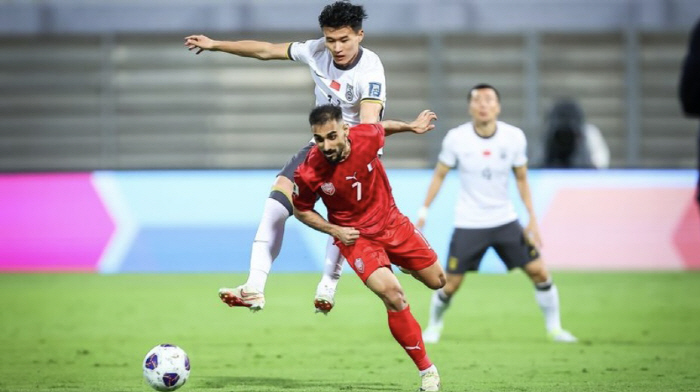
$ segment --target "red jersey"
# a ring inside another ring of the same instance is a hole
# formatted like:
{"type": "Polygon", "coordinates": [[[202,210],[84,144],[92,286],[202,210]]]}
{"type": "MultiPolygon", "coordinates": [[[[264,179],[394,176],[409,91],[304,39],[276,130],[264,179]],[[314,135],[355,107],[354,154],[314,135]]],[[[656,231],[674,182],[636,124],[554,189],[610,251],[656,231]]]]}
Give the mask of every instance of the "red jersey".
{"type": "Polygon", "coordinates": [[[361,124],[350,128],[348,137],[351,148],[349,156],[342,162],[335,164],[329,163],[317,146],[312,147],[305,160],[296,170],[294,175],[295,189],[293,200],[294,206],[301,211],[312,210],[319,196],[323,200],[328,212],[327,220],[331,223],[345,227],[355,227],[362,235],[370,237],[379,233],[386,227],[391,213],[398,213],[385,170],[378,156],[378,150],[384,146],[385,132],[380,124],[361,124]]]}

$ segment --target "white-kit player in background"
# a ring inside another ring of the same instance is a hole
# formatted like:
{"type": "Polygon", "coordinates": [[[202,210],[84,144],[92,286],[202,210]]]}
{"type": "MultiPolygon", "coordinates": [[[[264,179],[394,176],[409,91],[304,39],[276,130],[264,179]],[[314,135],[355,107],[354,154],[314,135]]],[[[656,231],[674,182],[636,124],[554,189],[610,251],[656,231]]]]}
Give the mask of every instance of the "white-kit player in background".
{"type": "Polygon", "coordinates": [[[536,299],[543,313],[548,336],[556,342],[576,342],[576,338],[561,327],[558,291],[539,253],[541,242],[527,177],[526,137],[521,129],[498,120],[501,109],[499,92],[489,84],[478,84],[469,91],[468,100],[469,112],[473,120],[448,131],[444,139],[438,161],[424,203],[419,212],[417,227],[422,229],[426,220],[428,208],[438,193],[446,175],[453,166],[457,168],[461,185],[455,212],[454,229],[450,244],[446,267],[447,281],[444,287],[434,292],[430,306],[429,323],[423,334],[425,343],[438,343],[443,327],[443,317],[450,304],[451,299],[462,283],[465,273],[477,271],[485,252],[492,246],[508,269],[522,268],[534,284],[536,299]],[[508,195],[508,183],[512,172],[514,173],[520,197],[529,215],[529,223],[524,229],[520,224],[513,204],[508,195]]]}
{"type": "MultiPolygon", "coordinates": [[[[315,106],[331,103],[341,108],[344,121],[352,126],[361,123],[378,123],[381,119],[385,103],[386,91],[384,69],[379,57],[373,52],[359,45],[364,37],[362,22],[367,16],[363,7],[344,1],[338,1],[324,7],[318,19],[324,38],[302,42],[276,43],[249,40],[237,41],[216,41],[202,35],[193,35],[185,38],[185,46],[199,54],[204,50],[217,51],[264,60],[290,60],[308,64],[315,86],[315,106]]],[[[314,143],[310,143],[289,160],[277,176],[269,196],[265,203],[264,210],[252,247],[249,275],[246,283],[235,288],[223,288],[219,290],[219,297],[230,306],[243,306],[255,311],[260,310],[265,306],[264,289],[273,262],[277,257],[281,248],[286,220],[294,213],[291,200],[293,188],[293,174],[296,168],[305,158],[314,143]]],[[[323,277],[318,285],[314,302],[317,312],[327,313],[333,307],[335,291],[342,269],[343,260],[338,249],[329,236],[323,277]]]]}

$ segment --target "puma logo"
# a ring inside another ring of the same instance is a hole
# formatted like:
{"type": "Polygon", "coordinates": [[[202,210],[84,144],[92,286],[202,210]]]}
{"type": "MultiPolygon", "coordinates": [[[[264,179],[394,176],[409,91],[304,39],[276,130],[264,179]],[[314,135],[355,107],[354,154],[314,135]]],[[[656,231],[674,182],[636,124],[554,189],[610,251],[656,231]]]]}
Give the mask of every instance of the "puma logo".
{"type": "Polygon", "coordinates": [[[404,346],[405,350],[421,350],[420,344],[419,342],[414,346],[404,346]]]}

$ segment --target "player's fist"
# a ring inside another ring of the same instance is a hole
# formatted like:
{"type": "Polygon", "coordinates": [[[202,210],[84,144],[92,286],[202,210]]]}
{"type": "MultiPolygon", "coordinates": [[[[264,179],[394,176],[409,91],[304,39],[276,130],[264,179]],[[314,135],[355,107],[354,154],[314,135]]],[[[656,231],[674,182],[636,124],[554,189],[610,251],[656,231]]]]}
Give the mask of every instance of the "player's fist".
{"type": "Polygon", "coordinates": [[[339,227],[336,232],[334,236],[345,245],[350,245],[354,244],[359,237],[360,233],[357,229],[350,227],[339,227]]]}
{"type": "Polygon", "coordinates": [[[214,41],[208,37],[203,35],[192,35],[185,38],[185,46],[191,51],[195,49],[197,50],[196,54],[200,54],[203,50],[209,50],[213,49],[214,41]]]}

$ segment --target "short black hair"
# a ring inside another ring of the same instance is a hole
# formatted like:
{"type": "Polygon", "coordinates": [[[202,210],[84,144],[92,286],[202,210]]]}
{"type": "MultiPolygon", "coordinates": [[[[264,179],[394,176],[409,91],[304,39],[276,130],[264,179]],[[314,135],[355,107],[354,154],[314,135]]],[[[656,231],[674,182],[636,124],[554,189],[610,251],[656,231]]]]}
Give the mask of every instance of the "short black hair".
{"type": "Polygon", "coordinates": [[[501,101],[501,99],[499,91],[493,86],[489,84],[485,83],[479,83],[471,88],[468,93],[468,102],[470,102],[473,91],[483,89],[491,89],[495,92],[499,102],[501,101]]]}
{"type": "Polygon", "coordinates": [[[325,6],[318,18],[319,22],[321,28],[328,27],[336,29],[348,26],[352,28],[354,32],[359,32],[362,28],[363,20],[367,18],[364,7],[360,5],[354,5],[347,1],[335,1],[337,2],[325,6]]]}
{"type": "Polygon", "coordinates": [[[320,125],[326,124],[331,121],[342,122],[342,111],[340,107],[332,104],[325,104],[316,107],[312,110],[309,116],[309,122],[311,126],[320,125]]]}

